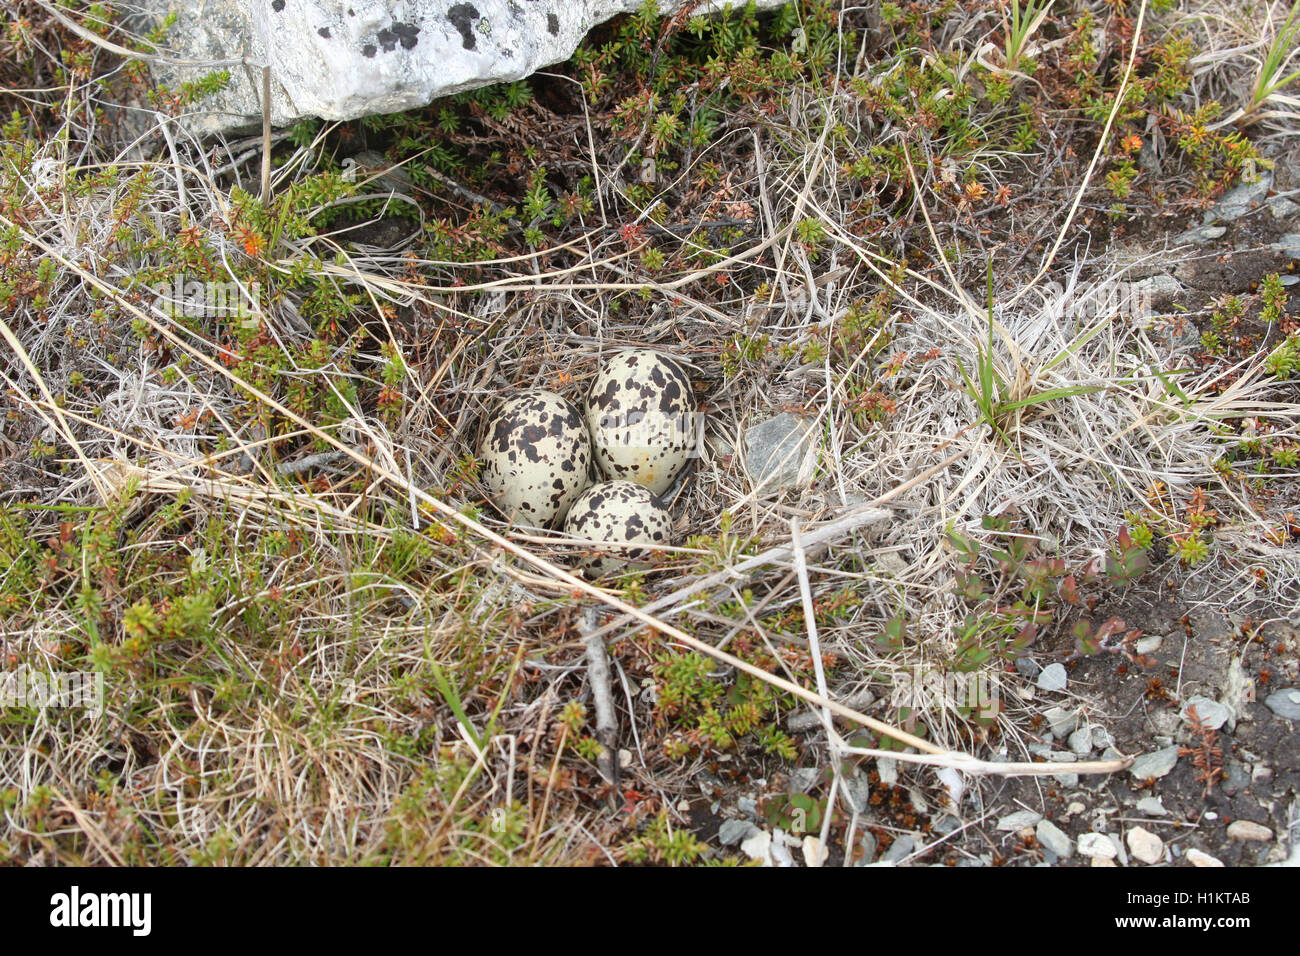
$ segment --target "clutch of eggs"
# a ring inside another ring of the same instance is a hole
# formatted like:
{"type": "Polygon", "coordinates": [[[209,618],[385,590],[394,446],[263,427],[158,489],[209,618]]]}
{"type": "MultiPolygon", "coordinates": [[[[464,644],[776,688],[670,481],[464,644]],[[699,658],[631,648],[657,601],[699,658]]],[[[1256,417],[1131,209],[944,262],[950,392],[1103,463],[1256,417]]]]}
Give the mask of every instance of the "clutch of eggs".
{"type": "Polygon", "coordinates": [[[571,505],[589,484],[591,453],[587,431],[577,405],[552,392],[540,389],[527,391],[503,401],[485,424],[478,456],[482,464],[481,480],[492,502],[507,520],[543,527],[563,519],[571,505]]]}
{"type": "MultiPolygon", "coordinates": [[[[615,545],[660,545],[669,543],[673,525],[670,513],[649,489],[632,481],[617,480],[595,484],[582,493],[572,505],[564,522],[565,532],[583,539],[615,545]]],[[[592,546],[580,564],[596,577],[627,567],[645,566],[641,560],[648,553],[646,548],[611,547],[603,548],[592,546]]]]}
{"type": "Polygon", "coordinates": [[[691,382],[683,368],[674,360],[653,350],[636,349],[619,352],[604,365],[591,384],[584,409],[595,461],[606,477],[612,480],[624,479],[639,483],[658,496],[666,491],[687,464],[696,447],[696,410],[691,382]]]}

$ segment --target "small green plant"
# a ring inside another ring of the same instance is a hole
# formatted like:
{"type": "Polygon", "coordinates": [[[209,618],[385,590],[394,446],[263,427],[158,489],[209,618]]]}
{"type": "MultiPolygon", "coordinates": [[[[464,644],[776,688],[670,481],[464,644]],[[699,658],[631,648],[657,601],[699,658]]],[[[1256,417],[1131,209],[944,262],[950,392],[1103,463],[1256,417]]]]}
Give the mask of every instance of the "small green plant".
{"type": "Polygon", "coordinates": [[[1025,68],[1032,72],[1032,62],[1025,57],[1025,52],[1030,39],[1042,25],[1050,10],[1054,0],[1026,0],[1022,8],[1020,0],[1011,0],[1009,8],[1004,17],[1005,40],[1004,45],[1004,68],[1009,71],[1017,71],[1025,68]]]}
{"type": "Polygon", "coordinates": [[[1267,102],[1281,90],[1300,77],[1300,69],[1284,74],[1283,72],[1300,46],[1300,0],[1292,4],[1286,20],[1274,35],[1260,66],[1249,100],[1236,117],[1237,126],[1250,126],[1259,120],[1260,112],[1267,102]]]}

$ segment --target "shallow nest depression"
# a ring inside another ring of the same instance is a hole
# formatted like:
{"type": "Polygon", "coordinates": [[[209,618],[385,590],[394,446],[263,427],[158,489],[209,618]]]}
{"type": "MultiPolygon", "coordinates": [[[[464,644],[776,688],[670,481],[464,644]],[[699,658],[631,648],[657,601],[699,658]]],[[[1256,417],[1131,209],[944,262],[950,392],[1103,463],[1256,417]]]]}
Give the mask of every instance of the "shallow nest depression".
{"type": "MultiPolygon", "coordinates": [[[[1071,570],[1104,568],[1126,526],[1176,517],[1196,488],[1213,489],[1214,551],[1191,569],[1157,547],[1148,560],[1210,604],[1288,608],[1300,595],[1300,555],[1274,533],[1296,496],[1284,491],[1263,504],[1221,479],[1222,427],[1249,419],[1294,424],[1300,405],[1253,355],[1234,368],[1169,375],[1191,352],[1170,336],[1171,318],[1130,314],[1110,293],[1127,276],[1090,245],[1068,201],[1096,184],[1037,182],[1003,234],[952,245],[965,228],[945,194],[942,165],[913,140],[909,181],[889,184],[891,227],[861,219],[862,190],[843,174],[842,142],[887,142],[900,131],[879,126],[850,89],[794,84],[775,109],[731,126],[671,170],[627,167],[583,122],[571,126],[568,156],[593,182],[593,203],[561,243],[456,262],[417,256],[401,230],[426,214],[383,172],[359,173],[360,192],[302,207],[306,216],[353,203],[365,212],[334,230],[286,232],[265,248],[239,229],[252,221],[230,185],[256,192],[255,139],[211,149],[169,122],[152,133],[161,160],[121,152],[115,176],[72,192],[42,172],[70,161],[57,140],[41,145],[28,174],[3,183],[26,256],[56,264],[47,299],[8,319],[6,498],[42,504],[13,535],[49,544],[50,567],[27,572],[10,544],[4,646],[12,661],[57,670],[92,661],[106,675],[106,714],[91,721],[48,710],[4,728],[1,780],[24,810],[9,817],[9,851],[61,860],[504,862],[638,859],[656,816],[669,829],[717,755],[696,730],[675,729],[661,699],[672,642],[624,618],[609,635],[621,790],[597,772],[594,714],[585,648],[591,629],[621,619],[609,607],[453,519],[432,497],[558,567],[570,553],[554,534],[508,528],[481,501],[472,460],[479,421],[512,388],[547,387],[579,403],[603,356],[625,346],[657,347],[689,366],[706,426],[704,445],[671,504],[680,539],[651,572],[605,586],[641,607],[801,534],[809,537],[950,459],[853,529],[808,552],[806,574],[789,554],[653,611],[702,642],[763,659],[771,671],[817,690],[813,640],[830,666],[828,692],[892,723],[906,702],[895,692],[918,667],[980,672],[1014,702],[1016,655],[1070,650],[1070,609],[1024,636],[1027,608],[978,632],[997,653],[971,657],[971,622],[1012,592],[1010,572],[984,571],[986,593],[965,592],[968,546],[1015,539],[1071,570]],[[128,280],[158,255],[123,256],[116,233],[130,207],[129,239],[153,229],[178,244],[197,229],[245,316],[207,303],[180,318],[128,280]],[[805,418],[813,439],[790,487],[757,487],[747,464],[746,429],[784,410],[805,418]],[[251,259],[269,285],[305,268],[352,303],[335,338],[320,334],[319,301],[285,288],[268,301],[249,289],[251,259]],[[87,560],[120,547],[111,578],[86,578],[87,560]],[[76,522],[81,509],[104,513],[105,540],[76,522]],[[650,198],[629,203],[625,187],[639,180],[650,198]],[[831,609],[808,634],[806,607],[831,609]],[[127,585],[141,569],[161,587],[127,585]]],[[[1028,760],[1014,703],[987,732],[952,705],[936,709],[925,726],[934,744],[991,759],[1028,760]]],[[[307,179],[329,131],[297,146],[281,141],[272,192],[283,196],[307,179]]],[[[841,757],[819,736],[800,737],[803,764],[841,771],[841,757]]],[[[752,780],[790,772],[778,749],[745,753],[752,780]]],[[[947,801],[962,789],[918,769],[915,779],[947,801]]],[[[803,705],[786,695],[775,712],[780,726],[803,705]]],[[[724,686],[738,675],[720,663],[704,670],[724,686]]],[[[501,214],[506,236],[527,225],[501,214]]],[[[471,206],[462,188],[442,201],[471,206]]]]}

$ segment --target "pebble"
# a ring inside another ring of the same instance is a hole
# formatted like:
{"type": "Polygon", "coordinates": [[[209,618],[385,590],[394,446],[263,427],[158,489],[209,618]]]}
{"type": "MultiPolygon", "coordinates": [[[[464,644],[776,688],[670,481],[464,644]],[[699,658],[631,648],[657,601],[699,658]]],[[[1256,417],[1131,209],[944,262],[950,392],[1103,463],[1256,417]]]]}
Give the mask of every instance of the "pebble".
{"type": "Polygon", "coordinates": [[[1099,833],[1085,833],[1078,839],[1078,852],[1083,856],[1093,858],[1114,859],[1119,851],[1108,835],[1099,833]]]}
{"type": "Polygon", "coordinates": [[[1067,674],[1063,664],[1057,662],[1049,665],[1039,674],[1036,685],[1041,691],[1050,692],[1064,690],[1067,685],[1067,674]]]}
{"type": "Polygon", "coordinates": [[[1113,858],[1097,857],[1092,857],[1090,861],[1090,866],[1095,867],[1115,867],[1118,865],[1113,858]]]}
{"type": "Polygon", "coordinates": [[[1273,247],[1293,259],[1300,259],[1300,233],[1292,233],[1283,236],[1275,243],[1273,247]]]}
{"type": "Polygon", "coordinates": [[[868,831],[864,833],[860,841],[863,853],[859,861],[858,865],[863,866],[868,865],[873,862],[876,853],[877,845],[875,836],[868,831]]]}
{"type": "Polygon", "coordinates": [[[1099,727],[1092,727],[1092,744],[1094,748],[1104,749],[1113,747],[1115,742],[1113,735],[1106,729],[1099,727]]]}
{"type": "Polygon", "coordinates": [[[1134,647],[1136,652],[1140,654],[1153,654],[1159,649],[1163,641],[1162,635],[1152,635],[1136,640],[1134,647]]]}
{"type": "Polygon", "coordinates": [[[1135,826],[1129,830],[1126,839],[1129,850],[1133,857],[1143,863],[1154,864],[1162,859],[1164,851],[1164,844],[1159,836],[1139,826],[1135,826]]]}
{"type": "Polygon", "coordinates": [[[720,827],[718,833],[719,843],[724,846],[732,846],[749,838],[758,832],[758,828],[751,822],[747,820],[734,820],[726,820],[720,827]]]}
{"type": "Polygon", "coordinates": [[[1036,838],[1041,845],[1050,850],[1059,858],[1067,858],[1073,855],[1074,849],[1071,839],[1051,822],[1045,819],[1037,824],[1035,831],[1036,838]]]}
{"type": "Polygon", "coordinates": [[[1066,816],[1074,816],[1085,812],[1087,808],[1085,804],[1079,801],[1071,801],[1067,807],[1065,812],[1066,816]]]}
{"type": "Polygon", "coordinates": [[[889,786],[893,786],[897,784],[898,778],[898,766],[897,761],[891,758],[880,758],[877,762],[877,771],[882,785],[889,786]]]}
{"type": "Polygon", "coordinates": [[[998,831],[1016,831],[1026,827],[1034,826],[1043,819],[1040,813],[1030,810],[1020,810],[1007,815],[999,819],[997,826],[998,831]]]}
{"type": "Polygon", "coordinates": [[[1252,821],[1242,820],[1237,820],[1228,825],[1227,832],[1229,838],[1242,841],[1267,842],[1273,840],[1273,831],[1267,827],[1252,821]]]}
{"type": "Polygon", "coordinates": [[[741,851],[751,859],[767,862],[769,860],[772,841],[771,834],[766,831],[759,830],[747,838],[741,843],[741,851]]]}
{"type": "Polygon", "coordinates": [[[1179,756],[1179,748],[1175,746],[1169,746],[1157,751],[1139,756],[1130,767],[1130,774],[1137,780],[1142,781],[1162,777],[1169,773],[1177,763],[1179,756]]]}
{"type": "Polygon", "coordinates": [[[895,840],[881,858],[881,862],[892,863],[897,863],[913,852],[916,847],[914,838],[909,835],[902,835],[895,840]]]}
{"type": "Polygon", "coordinates": [[[1251,777],[1244,766],[1237,762],[1231,762],[1228,766],[1222,785],[1224,792],[1231,796],[1250,785],[1251,777]]]}
{"type": "Polygon", "coordinates": [[[1203,222],[1207,224],[1217,221],[1232,221],[1250,212],[1255,204],[1264,200],[1272,186],[1273,180],[1272,173],[1265,171],[1254,183],[1243,183],[1232,189],[1204,214],[1203,222]]]}
{"type": "Polygon", "coordinates": [[[737,799],[737,808],[743,813],[753,815],[757,815],[757,802],[755,798],[742,796],[737,799]]]}
{"type": "Polygon", "coordinates": [[[1059,706],[1054,706],[1044,711],[1043,715],[1054,735],[1059,738],[1064,737],[1075,730],[1078,724],[1078,713],[1059,706]]]}
{"type": "Polygon", "coordinates": [[[1069,735],[1069,745],[1071,750],[1076,754],[1080,756],[1085,756],[1089,754],[1093,746],[1093,736],[1091,728],[1082,728],[1069,735]]]}
{"type": "Polygon", "coordinates": [[[806,866],[811,867],[820,867],[825,863],[829,855],[829,850],[823,845],[818,837],[809,835],[804,838],[801,847],[806,866]]]}
{"type": "Polygon", "coordinates": [[[1206,867],[1224,867],[1224,863],[1212,856],[1197,849],[1193,848],[1187,851],[1186,856],[1193,866],[1205,868],[1206,867]]]}
{"type": "Polygon", "coordinates": [[[1286,688],[1275,692],[1265,699],[1266,706],[1278,716],[1291,720],[1300,720],[1300,690],[1293,688],[1286,688]]]}
{"type": "Polygon", "coordinates": [[[1022,657],[1015,660],[1014,665],[1017,671],[1027,679],[1032,679],[1037,676],[1041,669],[1040,665],[1033,658],[1022,657]]]}
{"type": "Polygon", "coordinates": [[[1186,231],[1174,239],[1175,244],[1207,242],[1222,237],[1228,230],[1223,226],[1202,226],[1186,231]]]}
{"type": "Polygon", "coordinates": [[[1164,816],[1169,813],[1163,806],[1161,798],[1154,796],[1149,796],[1143,798],[1137,802],[1136,807],[1138,811],[1150,816],[1164,816]]]}
{"type": "Polygon", "coordinates": [[[795,486],[798,482],[808,443],[809,426],[800,417],[784,412],[745,430],[746,466],[754,485],[761,486],[761,491],[768,493],[795,486]]]}
{"type": "Polygon", "coordinates": [[[1286,197],[1275,197],[1267,202],[1270,211],[1274,218],[1285,220],[1300,212],[1300,206],[1286,197]]]}
{"type": "Polygon", "coordinates": [[[1193,722],[1189,712],[1194,707],[1203,727],[1218,731],[1231,719],[1232,715],[1230,708],[1207,697],[1201,696],[1194,696],[1186,701],[1180,713],[1184,722],[1190,726],[1193,722]]]}

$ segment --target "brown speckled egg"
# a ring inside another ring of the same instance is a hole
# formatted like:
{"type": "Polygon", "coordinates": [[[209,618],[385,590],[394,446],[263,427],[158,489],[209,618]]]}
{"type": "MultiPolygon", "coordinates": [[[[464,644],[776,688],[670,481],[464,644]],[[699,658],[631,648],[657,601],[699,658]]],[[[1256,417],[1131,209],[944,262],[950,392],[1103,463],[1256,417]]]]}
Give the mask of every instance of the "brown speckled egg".
{"type": "Polygon", "coordinates": [[[609,360],[591,383],[584,409],[595,458],[603,474],[611,480],[628,479],[644,486],[659,495],[666,491],[688,462],[696,447],[696,409],[691,381],[682,366],[670,358],[652,350],[639,349],[620,352],[609,360]]]}
{"type": "Polygon", "coordinates": [[[481,481],[495,507],[510,521],[541,527],[562,519],[577,496],[588,486],[591,456],[588,436],[578,407],[551,391],[531,390],[505,400],[487,422],[480,445],[481,481]]]}
{"type": "MultiPolygon", "coordinates": [[[[645,486],[626,480],[618,480],[593,485],[580,495],[570,509],[564,524],[564,532],[588,540],[621,544],[667,545],[670,541],[673,524],[670,513],[645,486]]],[[[581,565],[594,576],[604,575],[628,566],[645,566],[641,561],[647,554],[647,549],[637,548],[594,549],[581,560],[581,565]]]]}

